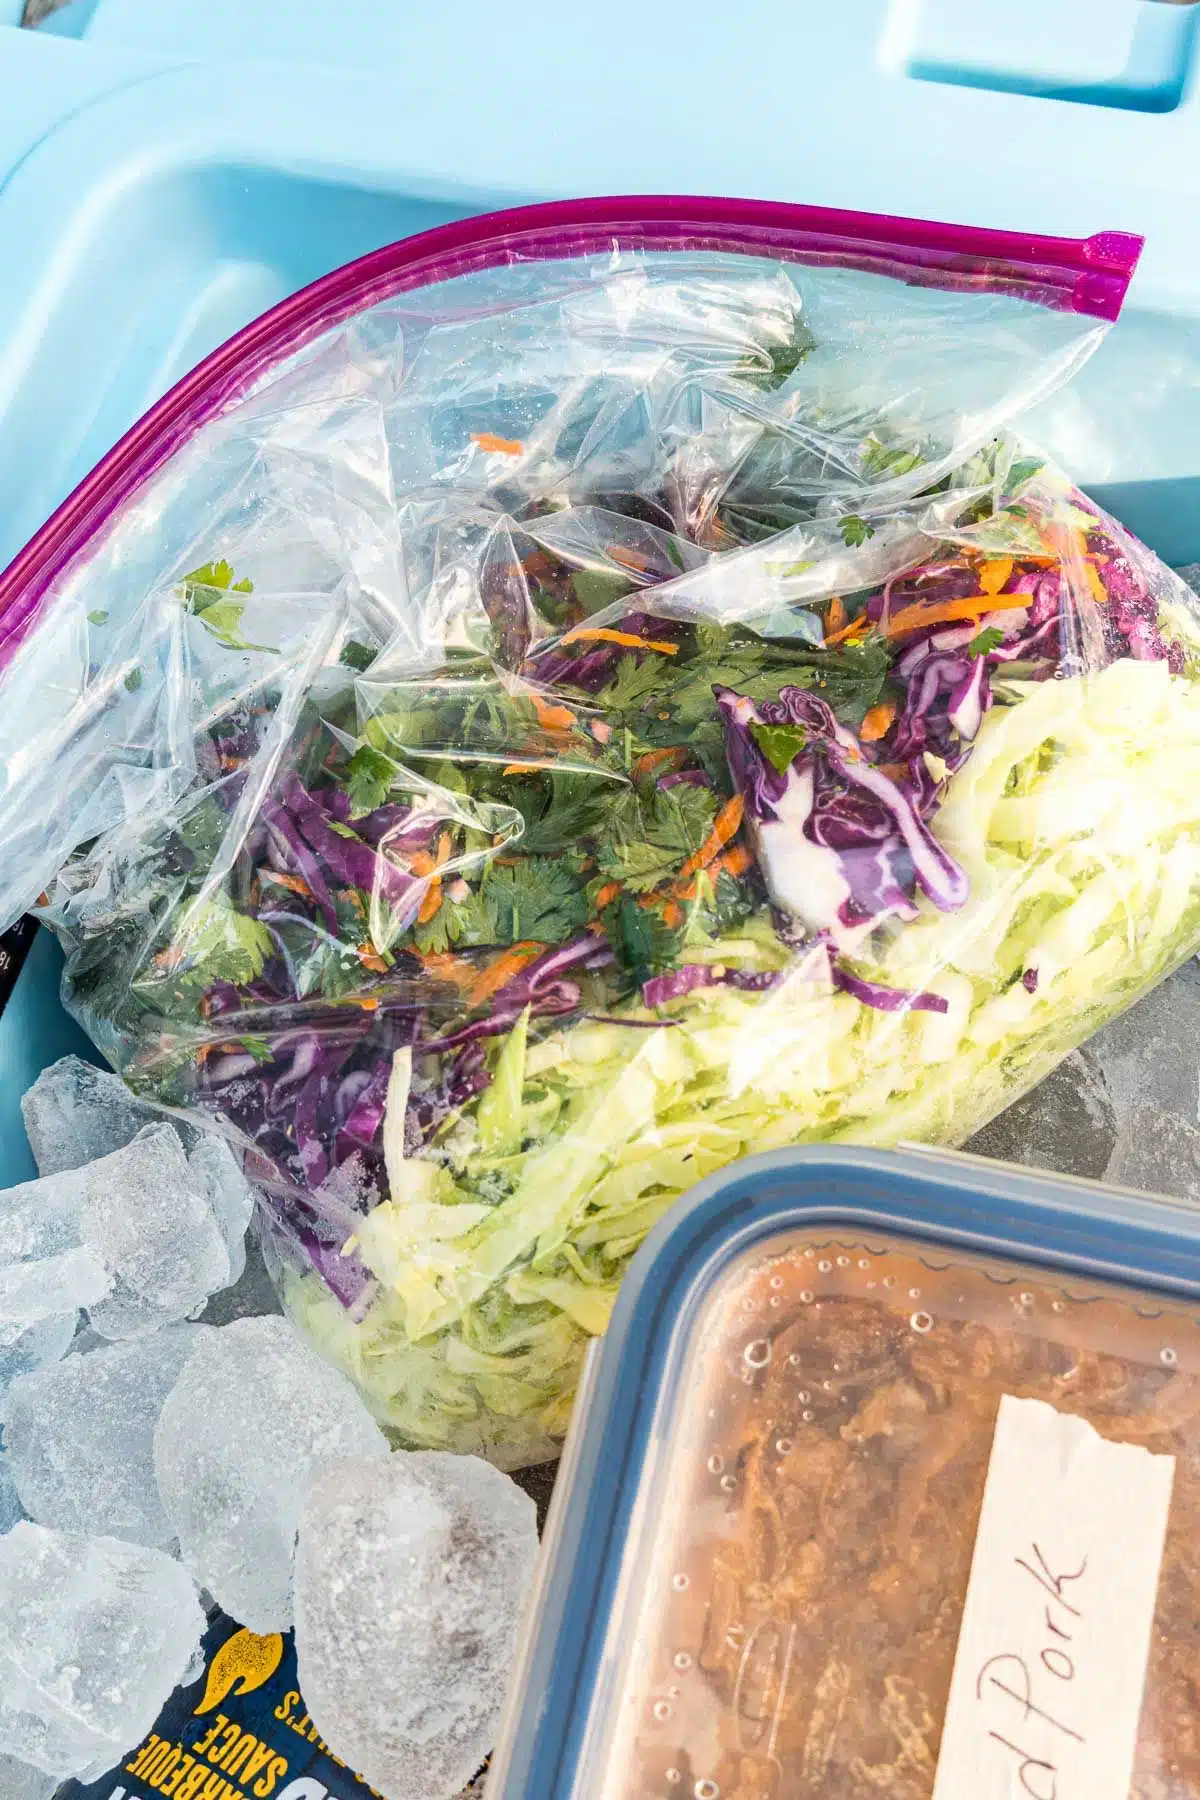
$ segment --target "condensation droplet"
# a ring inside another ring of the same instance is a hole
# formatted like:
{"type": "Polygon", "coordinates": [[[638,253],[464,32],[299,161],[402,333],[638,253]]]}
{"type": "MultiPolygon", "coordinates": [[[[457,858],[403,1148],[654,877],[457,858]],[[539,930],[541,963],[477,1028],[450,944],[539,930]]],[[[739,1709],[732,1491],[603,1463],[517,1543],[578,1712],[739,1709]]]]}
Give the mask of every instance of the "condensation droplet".
{"type": "Polygon", "coordinates": [[[719,1453],[715,1453],[708,1458],[707,1466],[710,1472],[714,1474],[720,1474],[724,1468],[724,1457],[719,1453]]]}
{"type": "Polygon", "coordinates": [[[804,1422],[812,1422],[815,1416],[812,1410],[805,1410],[802,1414],[802,1418],[804,1422]]]}
{"type": "Polygon", "coordinates": [[[1172,1348],[1167,1347],[1160,1351],[1160,1360],[1165,1366],[1174,1367],[1177,1363],[1177,1352],[1172,1348]]]}
{"type": "Polygon", "coordinates": [[[1022,1292],[1019,1297],[1020,1301],[1023,1306],[1033,1306],[1035,1298],[1033,1293],[1029,1292],[1022,1292]]]}
{"type": "Polygon", "coordinates": [[[771,1277],[769,1284],[772,1289],[780,1289],[783,1285],[783,1278],[778,1275],[771,1277]]]}
{"type": "Polygon", "coordinates": [[[870,1258],[859,1258],[857,1266],[861,1270],[868,1270],[870,1267],[870,1258]]]}
{"type": "Polygon", "coordinates": [[[719,1485],[723,1492],[731,1493],[736,1490],[737,1482],[736,1478],[732,1475],[726,1475],[721,1478],[719,1485]]]}
{"type": "Polygon", "coordinates": [[[825,1391],[833,1391],[833,1387],[834,1385],[831,1379],[827,1379],[822,1382],[822,1389],[825,1391]]]}
{"type": "Polygon", "coordinates": [[[798,1399],[802,1405],[807,1404],[811,1397],[809,1390],[799,1390],[798,1395],[798,1399]]]}
{"type": "Polygon", "coordinates": [[[804,1255],[806,1260],[813,1260],[816,1252],[810,1247],[805,1250],[804,1255]]]}
{"type": "Polygon", "coordinates": [[[831,1271],[832,1267],[832,1263],[828,1260],[822,1260],[818,1262],[818,1268],[820,1272],[827,1273],[831,1271]]]}
{"type": "Polygon", "coordinates": [[[681,1572],[673,1575],[671,1583],[673,1589],[678,1592],[685,1591],[689,1586],[689,1576],[685,1573],[681,1572]]]}
{"type": "Polygon", "coordinates": [[[789,1355],[788,1361],[790,1366],[799,1367],[802,1361],[801,1355],[795,1351],[789,1355]]]}
{"type": "Polygon", "coordinates": [[[680,1695],[680,1691],[679,1686],[672,1685],[667,1688],[666,1693],[669,1700],[674,1701],[679,1699],[680,1695]]]}
{"type": "Polygon", "coordinates": [[[693,1659],[690,1653],[683,1651],[679,1651],[674,1658],[674,1666],[681,1671],[687,1671],[692,1667],[693,1659]]]}
{"type": "Polygon", "coordinates": [[[1064,1301],[1057,1300],[1052,1303],[1052,1311],[1059,1314],[1063,1313],[1066,1310],[1064,1301]]]}
{"type": "Polygon", "coordinates": [[[778,1308],[781,1303],[780,1296],[774,1295],[769,1298],[769,1306],[773,1308],[778,1308]]]}
{"type": "Polygon", "coordinates": [[[780,1438],[776,1441],[775,1448],[779,1456],[785,1456],[789,1454],[793,1447],[793,1440],[785,1436],[780,1438]]]}
{"type": "Polygon", "coordinates": [[[814,1297],[814,1292],[806,1289],[801,1291],[799,1298],[802,1304],[812,1304],[814,1297]]]}
{"type": "Polygon", "coordinates": [[[917,1286],[909,1289],[909,1297],[912,1299],[916,1299],[920,1298],[920,1290],[917,1286]]]}
{"type": "Polygon", "coordinates": [[[886,1276],[883,1283],[885,1288],[892,1289],[896,1287],[897,1283],[896,1277],[892,1276],[886,1276]]]}
{"type": "Polygon", "coordinates": [[[665,1778],[668,1784],[674,1785],[679,1783],[682,1779],[681,1771],[676,1768],[672,1767],[666,1770],[665,1774],[665,1778]]]}
{"type": "Polygon", "coordinates": [[[839,1255],[837,1258],[837,1266],[841,1268],[846,1268],[850,1266],[851,1260],[847,1255],[839,1255]]]}
{"type": "Polygon", "coordinates": [[[932,1329],[934,1321],[931,1315],[924,1311],[913,1312],[910,1318],[910,1326],[916,1332],[924,1334],[932,1329]]]}
{"type": "Polygon", "coordinates": [[[758,1338],[747,1344],[743,1352],[743,1357],[748,1366],[755,1369],[765,1367],[771,1361],[772,1349],[770,1340],[766,1338],[758,1338]]]}
{"type": "Polygon", "coordinates": [[[664,1700],[658,1700],[653,1707],[653,1714],[655,1718],[660,1721],[664,1721],[670,1718],[672,1713],[672,1707],[664,1700]]]}
{"type": "Polygon", "coordinates": [[[696,1800],[719,1800],[720,1792],[719,1786],[714,1780],[703,1778],[695,1782],[693,1792],[696,1800]]]}

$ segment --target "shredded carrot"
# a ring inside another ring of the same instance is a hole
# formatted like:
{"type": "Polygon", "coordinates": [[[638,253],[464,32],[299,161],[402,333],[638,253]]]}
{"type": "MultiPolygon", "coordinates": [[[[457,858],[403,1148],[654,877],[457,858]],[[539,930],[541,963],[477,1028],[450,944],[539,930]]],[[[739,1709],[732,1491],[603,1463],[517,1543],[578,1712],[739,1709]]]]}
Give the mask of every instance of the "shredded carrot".
{"type": "Polygon", "coordinates": [[[200,1045],[196,1052],[195,1059],[198,1064],[202,1065],[208,1060],[214,1049],[214,1045],[208,1043],[200,1045]]]}
{"type": "Polygon", "coordinates": [[[906,764],[899,762],[889,762],[878,765],[879,770],[893,781],[897,781],[906,777],[909,772],[906,764]]]}
{"type": "Polygon", "coordinates": [[[560,641],[564,646],[574,642],[591,641],[609,642],[630,648],[650,650],[666,655],[677,655],[678,645],[660,640],[644,639],[634,634],[601,627],[577,627],[566,634],[560,641]]]}
{"type": "Polygon", "coordinates": [[[472,1007],[483,1004],[542,952],[545,947],[541,942],[525,941],[512,946],[494,962],[478,974],[468,991],[472,1007]]]}
{"type": "Polygon", "coordinates": [[[416,953],[423,968],[436,979],[444,980],[466,989],[472,988],[479,974],[474,965],[465,959],[449,953],[430,953],[416,953]]]}
{"type": "MultiPolygon", "coordinates": [[[[915,604],[903,607],[885,622],[888,636],[894,636],[931,625],[945,624],[979,618],[985,611],[994,610],[993,597],[981,594],[932,605],[915,604]]],[[[1015,594],[1004,596],[1005,606],[1015,610],[1026,610],[1032,603],[1032,595],[1015,594]]]]}
{"type": "Polygon", "coordinates": [[[440,880],[435,879],[431,883],[428,891],[423,900],[417,916],[417,923],[422,924],[428,923],[436,914],[442,904],[442,893],[440,880]]]}
{"type": "Polygon", "coordinates": [[[1014,562],[1012,557],[1002,557],[984,562],[980,565],[978,574],[981,591],[986,595],[994,597],[999,595],[1005,587],[1013,572],[1014,562]]]}
{"type": "Polygon", "coordinates": [[[865,612],[857,618],[841,628],[824,637],[823,648],[830,648],[841,642],[855,639],[865,634],[869,626],[870,622],[865,612]]]}
{"type": "Polygon", "coordinates": [[[636,552],[618,546],[610,548],[608,553],[612,560],[638,573],[648,573],[652,571],[653,565],[650,560],[636,552]]]}
{"type": "Polygon", "coordinates": [[[683,746],[669,746],[644,753],[635,760],[630,771],[633,777],[638,778],[666,764],[679,763],[686,760],[687,752],[683,746]]]}
{"type": "Polygon", "coordinates": [[[357,946],[357,953],[363,966],[374,972],[386,973],[389,966],[387,962],[375,952],[374,948],[369,940],[357,946]]]}
{"type": "Polygon", "coordinates": [[[594,911],[600,912],[619,896],[621,890],[619,881],[610,881],[600,888],[595,897],[594,906],[594,911]]]}
{"type": "Polygon", "coordinates": [[[736,877],[746,872],[751,865],[753,860],[750,850],[745,845],[738,845],[721,856],[716,866],[732,876],[736,877]]]}
{"type": "Polygon", "coordinates": [[[684,916],[681,908],[676,900],[669,900],[664,907],[663,912],[664,923],[670,928],[674,929],[683,923],[684,916]]]}
{"type": "Polygon", "coordinates": [[[413,867],[422,875],[429,874],[434,876],[417,915],[417,923],[427,923],[435,916],[442,902],[442,884],[436,873],[448,861],[452,846],[450,832],[442,831],[439,840],[436,858],[430,858],[426,853],[417,853],[410,859],[413,867]],[[418,870],[418,861],[426,865],[418,870]]]}
{"type": "Polygon", "coordinates": [[[864,718],[860,735],[863,742],[874,742],[885,736],[895,718],[896,706],[891,700],[877,704],[868,710],[864,718]]]}
{"type": "Polygon", "coordinates": [[[577,725],[576,715],[566,706],[548,704],[541,695],[534,693],[531,698],[539,724],[546,730],[556,730],[571,729],[577,725]]]}
{"type": "Polygon", "coordinates": [[[845,626],[847,622],[846,609],[842,598],[835,595],[830,600],[825,621],[825,628],[826,634],[840,632],[845,626]]]}
{"type": "Polygon", "coordinates": [[[524,448],[522,441],[506,439],[490,432],[478,432],[470,434],[472,439],[484,452],[494,452],[509,455],[521,455],[524,448]]]}
{"type": "Polygon", "coordinates": [[[1084,562],[1084,571],[1092,596],[1098,605],[1105,607],[1108,603],[1108,595],[1096,564],[1090,559],[1084,562]]]}
{"type": "Polygon", "coordinates": [[[741,824],[744,811],[744,801],[740,795],[735,795],[722,806],[718,813],[708,837],[698,851],[688,858],[680,872],[681,879],[685,879],[712,861],[735,835],[741,824]]]}
{"type": "Polygon", "coordinates": [[[299,876],[269,868],[263,868],[260,872],[263,879],[272,881],[303,897],[311,899],[311,890],[306,882],[299,876]]]}
{"type": "Polygon", "coordinates": [[[380,1003],[378,998],[373,997],[359,998],[356,1003],[361,1009],[370,1012],[377,1011],[380,1003]]]}

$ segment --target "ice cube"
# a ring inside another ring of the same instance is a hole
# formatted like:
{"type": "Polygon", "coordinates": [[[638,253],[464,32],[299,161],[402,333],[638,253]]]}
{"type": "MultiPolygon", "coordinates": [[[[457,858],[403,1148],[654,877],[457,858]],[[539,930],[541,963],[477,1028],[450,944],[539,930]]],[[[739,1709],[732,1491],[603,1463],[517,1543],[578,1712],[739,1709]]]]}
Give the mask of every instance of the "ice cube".
{"type": "Polygon", "coordinates": [[[64,1312],[103,1304],[113,1284],[109,1271],[96,1252],[84,1245],[42,1259],[0,1264],[0,1349],[11,1350],[33,1329],[53,1320],[60,1331],[64,1312]]]}
{"type": "Polygon", "coordinates": [[[295,1602],[298,1679],[313,1724],[336,1754],[391,1800],[448,1800],[470,1780],[494,1745],[501,1704],[537,1554],[536,1505],[510,1478],[478,1458],[437,1452],[395,1453],[384,1462],[358,1461],[329,1470],[312,1489],[302,1516],[296,1555],[295,1602]]]}
{"type": "MultiPolygon", "coordinates": [[[[45,1069],[20,1102],[26,1130],[40,1172],[43,1176],[78,1168],[124,1147],[148,1124],[163,1121],[163,1114],[135,1097],[119,1077],[70,1054],[45,1069]]],[[[199,1134],[183,1121],[171,1123],[189,1149],[199,1134]]]]}
{"type": "Polygon", "coordinates": [[[8,1465],[25,1512],[38,1523],[67,1531],[98,1533],[152,1547],[167,1546],[175,1536],[160,1502],[154,1475],[153,1434],[165,1400],[185,1362],[204,1333],[200,1326],[174,1326],[139,1338],[76,1355],[18,1380],[10,1390],[4,1436],[8,1465]]]}
{"type": "Polygon", "coordinates": [[[201,1135],[187,1158],[193,1180],[207,1200],[227,1249],[230,1263],[229,1286],[237,1282],[244,1272],[246,1263],[245,1237],[254,1208],[254,1196],[229,1145],[220,1137],[206,1132],[201,1135]]]}
{"type": "Polygon", "coordinates": [[[159,1492],[185,1561],[226,1612],[255,1634],[287,1630],[292,1622],[292,1571],[296,1526],[310,1484],[329,1463],[348,1457],[386,1458],[388,1445],[350,1383],[303,1344],[289,1323],[280,1317],[246,1318],[204,1334],[163,1406],[153,1446],[159,1492]]]}
{"type": "Polygon", "coordinates": [[[57,1532],[23,1521],[0,1540],[0,1750],[57,1777],[99,1778],[145,1737],[173,1689],[193,1666],[206,1624],[190,1575],[177,1563],[157,1551],[105,1538],[57,1532]]]}
{"type": "MultiPolygon", "coordinates": [[[[7,1534],[19,1520],[26,1516],[13,1480],[8,1458],[0,1453],[0,1536],[7,1534]]],[[[0,1785],[0,1796],[5,1791],[0,1785]]]]}
{"type": "Polygon", "coordinates": [[[70,1312],[50,1316],[25,1330],[8,1345],[0,1345],[0,1424],[5,1416],[8,1389],[13,1381],[38,1369],[57,1362],[65,1355],[75,1336],[78,1314],[70,1312]]]}
{"type": "Polygon", "coordinates": [[[51,1800],[59,1784],[57,1779],[13,1758],[0,1754],[0,1793],[4,1800],[51,1800]]]}
{"type": "Polygon", "coordinates": [[[211,1293],[229,1284],[230,1255],[207,1199],[199,1192],[178,1138],[171,1126],[159,1123],[141,1129],[130,1144],[81,1169],[81,1229],[84,1242],[101,1257],[116,1276],[111,1294],[89,1309],[90,1324],[102,1336],[111,1340],[131,1337],[200,1313],[211,1293]]]}

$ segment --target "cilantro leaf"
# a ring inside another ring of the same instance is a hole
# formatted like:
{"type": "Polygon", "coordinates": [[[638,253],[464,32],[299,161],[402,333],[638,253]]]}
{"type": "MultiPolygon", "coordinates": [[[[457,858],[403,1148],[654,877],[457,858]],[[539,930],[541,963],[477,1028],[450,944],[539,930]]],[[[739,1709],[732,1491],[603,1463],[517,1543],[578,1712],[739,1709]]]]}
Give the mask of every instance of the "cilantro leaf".
{"type": "Polygon", "coordinates": [[[525,823],[519,846],[523,854],[561,852],[597,830],[615,789],[609,780],[575,773],[558,774],[538,772],[535,776],[505,783],[504,800],[519,811],[525,823]]]}
{"type": "Polygon", "coordinates": [[[206,902],[189,907],[179,920],[174,937],[166,953],[166,967],[175,967],[177,981],[185,988],[207,988],[222,980],[241,987],[258,978],[273,947],[269,928],[256,919],[235,909],[228,894],[221,890],[206,902]]]}
{"type": "Polygon", "coordinates": [[[751,734],[765,757],[780,774],[786,774],[796,756],[807,747],[807,735],[801,727],[790,725],[769,725],[755,722],[750,725],[751,734]]]}
{"type": "Polygon", "coordinates": [[[422,954],[442,954],[451,947],[471,948],[496,944],[500,934],[496,909],[487,893],[481,889],[473,890],[464,900],[456,901],[446,894],[441,905],[431,919],[414,927],[413,941],[422,954]]]}
{"type": "Polygon", "coordinates": [[[642,907],[631,895],[624,895],[606,914],[605,921],[612,944],[624,964],[630,968],[634,982],[639,986],[652,975],[672,967],[679,959],[683,941],[683,927],[668,927],[661,913],[655,907],[642,907]]]}
{"type": "Polygon", "coordinates": [[[144,679],[144,672],[139,666],[135,666],[125,675],[123,684],[128,692],[133,693],[137,691],[142,687],[144,679]]]}
{"type": "Polygon", "coordinates": [[[875,535],[875,527],[868,521],[856,514],[849,514],[842,518],[839,523],[845,545],[849,547],[859,547],[875,535]]]}
{"type": "Polygon", "coordinates": [[[638,893],[648,892],[677,873],[683,862],[704,843],[716,814],[717,797],[710,789],[684,784],[668,790],[651,787],[647,793],[634,788],[625,789],[612,801],[603,821],[603,834],[594,851],[600,875],[638,893]]]}
{"type": "Polygon", "coordinates": [[[253,584],[247,579],[235,581],[233,569],[227,561],[206,564],[184,576],[178,592],[186,611],[192,613],[215,639],[227,648],[271,652],[272,647],[252,643],[243,636],[240,629],[245,603],[228,598],[231,593],[247,595],[253,592],[253,584]]]}
{"type": "Polygon", "coordinates": [[[871,477],[888,478],[897,478],[907,474],[921,465],[925,459],[919,452],[885,444],[874,432],[866,439],[862,454],[862,465],[864,473],[871,477]]]}
{"type": "Polygon", "coordinates": [[[372,812],[385,803],[396,768],[389,758],[367,744],[361,744],[351,757],[346,769],[346,787],[352,819],[358,819],[372,812]]]}
{"type": "Polygon", "coordinates": [[[967,646],[967,653],[970,658],[975,659],[986,655],[1003,641],[1004,631],[997,627],[989,627],[982,630],[967,646]]]}
{"type": "Polygon", "coordinates": [[[375,659],[377,652],[370,646],[351,640],[344,645],[339,656],[339,663],[359,673],[365,672],[375,659]]]}
{"type": "Polygon", "coordinates": [[[494,909],[499,941],[512,942],[532,938],[547,943],[561,943],[575,934],[588,921],[587,897],[572,870],[554,857],[524,856],[511,863],[492,862],[484,875],[483,888],[489,905],[494,909]]]}

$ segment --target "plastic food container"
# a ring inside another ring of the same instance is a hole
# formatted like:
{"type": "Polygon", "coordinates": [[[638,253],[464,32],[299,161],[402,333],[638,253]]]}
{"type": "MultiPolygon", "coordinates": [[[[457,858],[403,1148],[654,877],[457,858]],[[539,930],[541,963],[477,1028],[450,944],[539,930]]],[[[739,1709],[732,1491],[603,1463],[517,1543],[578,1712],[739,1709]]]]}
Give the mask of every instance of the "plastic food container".
{"type": "Polygon", "coordinates": [[[649,1239],[628,1276],[608,1338],[593,1354],[552,1511],[538,1601],[487,1793],[496,1800],[770,1800],[803,1795],[1053,1796],[1090,1766],[1092,1800],[1108,1790],[1183,1799],[1200,1792],[1192,1638],[1200,1589],[1194,1522],[1200,1495],[1200,1218],[1174,1205],[951,1155],[816,1149],[753,1158],[702,1185],[649,1239]]]}

